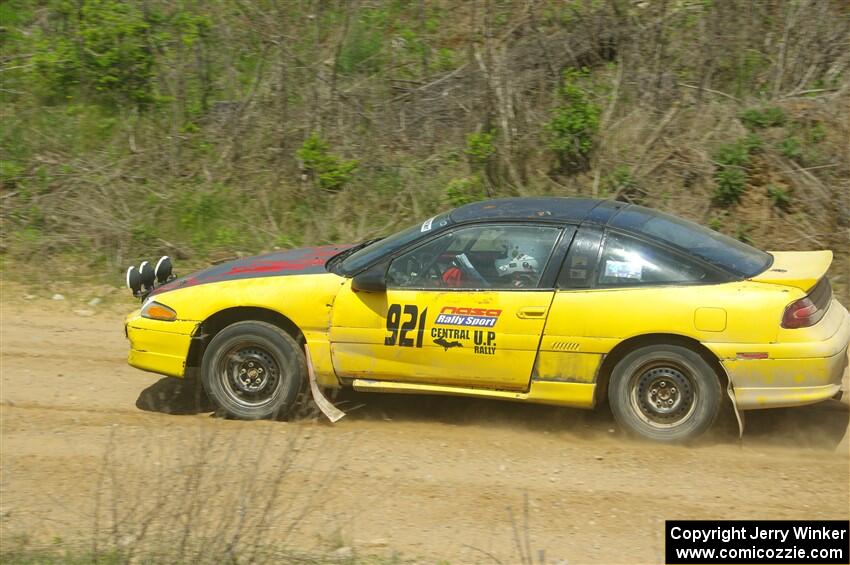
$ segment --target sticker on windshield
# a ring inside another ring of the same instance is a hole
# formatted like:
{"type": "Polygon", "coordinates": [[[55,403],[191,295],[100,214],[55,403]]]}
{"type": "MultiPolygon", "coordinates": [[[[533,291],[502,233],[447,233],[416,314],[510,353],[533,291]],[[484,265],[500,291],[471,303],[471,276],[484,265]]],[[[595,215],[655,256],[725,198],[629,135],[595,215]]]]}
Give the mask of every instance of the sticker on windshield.
{"type": "Polygon", "coordinates": [[[621,261],[607,260],[605,263],[605,277],[632,279],[640,280],[642,277],[642,262],[626,261],[621,261]]]}
{"type": "Polygon", "coordinates": [[[430,218],[424,222],[423,223],[421,227],[421,232],[426,232],[431,230],[433,221],[436,217],[435,215],[434,217],[430,218]]]}

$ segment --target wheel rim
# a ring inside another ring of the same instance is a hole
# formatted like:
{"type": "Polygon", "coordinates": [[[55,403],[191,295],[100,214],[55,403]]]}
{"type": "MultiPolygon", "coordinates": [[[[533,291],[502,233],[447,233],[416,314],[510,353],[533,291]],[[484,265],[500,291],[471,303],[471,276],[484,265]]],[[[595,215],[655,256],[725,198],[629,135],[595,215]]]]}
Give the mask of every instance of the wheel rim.
{"type": "Polygon", "coordinates": [[[255,407],[263,405],[271,401],[278,390],[282,381],[282,376],[279,363],[271,353],[263,347],[253,343],[240,343],[230,349],[222,356],[217,368],[217,373],[225,393],[234,401],[241,405],[255,407]]]}
{"type": "Polygon", "coordinates": [[[633,410],[646,423],[657,428],[670,428],[683,424],[693,413],[697,403],[697,390],[692,371],[686,367],[670,361],[663,361],[644,366],[635,371],[631,380],[631,402],[633,410]]]}

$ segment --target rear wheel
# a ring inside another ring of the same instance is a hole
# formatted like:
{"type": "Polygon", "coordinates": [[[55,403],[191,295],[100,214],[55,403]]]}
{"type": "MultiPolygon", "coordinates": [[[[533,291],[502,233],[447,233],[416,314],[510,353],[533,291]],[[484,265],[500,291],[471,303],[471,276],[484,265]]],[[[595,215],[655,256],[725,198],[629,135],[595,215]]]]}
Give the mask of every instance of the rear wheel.
{"type": "Polygon", "coordinates": [[[632,351],[617,363],[612,373],[608,391],[609,400],[613,414],[620,424],[634,434],[657,441],[674,442],[694,439],[709,429],[717,417],[721,403],[721,387],[715,372],[701,355],[685,347],[673,345],[652,345],[632,351]]]}
{"type": "Polygon", "coordinates": [[[245,321],[233,324],[220,331],[211,341],[203,356],[201,372],[204,388],[219,413],[241,419],[251,420],[285,416],[289,413],[306,379],[306,361],[301,348],[291,336],[276,326],[260,321],[245,321]]]}

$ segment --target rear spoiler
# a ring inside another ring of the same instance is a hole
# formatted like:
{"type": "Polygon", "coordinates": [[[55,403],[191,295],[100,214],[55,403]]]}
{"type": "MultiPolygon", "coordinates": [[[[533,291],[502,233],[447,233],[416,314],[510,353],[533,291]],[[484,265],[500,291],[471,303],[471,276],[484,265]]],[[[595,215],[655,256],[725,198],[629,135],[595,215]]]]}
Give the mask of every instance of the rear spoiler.
{"type": "Polygon", "coordinates": [[[748,279],[753,281],[795,287],[807,293],[825,276],[833,260],[833,252],[828,250],[821,251],[793,252],[769,252],[774,258],[773,264],[765,271],[748,279]]]}

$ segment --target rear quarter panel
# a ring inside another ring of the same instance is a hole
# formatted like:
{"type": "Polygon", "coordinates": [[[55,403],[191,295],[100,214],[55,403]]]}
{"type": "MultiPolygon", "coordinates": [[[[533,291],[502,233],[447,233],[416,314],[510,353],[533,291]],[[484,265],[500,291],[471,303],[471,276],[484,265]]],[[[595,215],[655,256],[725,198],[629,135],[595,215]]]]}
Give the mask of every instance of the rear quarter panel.
{"type": "Polygon", "coordinates": [[[600,353],[607,353],[622,340],[643,335],[660,333],[681,335],[708,343],[769,343],[776,340],[781,316],[785,306],[799,296],[794,290],[774,285],[746,282],[701,286],[666,286],[610,289],[568,290],[557,292],[550,317],[545,330],[544,343],[561,339],[577,340],[580,344],[578,351],[600,353]]]}
{"type": "Polygon", "coordinates": [[[733,352],[742,344],[767,343],[776,340],[781,314],[786,304],[794,299],[795,290],[774,285],[746,282],[702,286],[662,286],[631,288],[576,290],[563,290],[556,292],[544,332],[532,380],[593,384],[598,380],[599,370],[606,355],[627,339],[655,334],[671,334],[691,338],[703,343],[719,357],[724,347],[733,352]]]}

